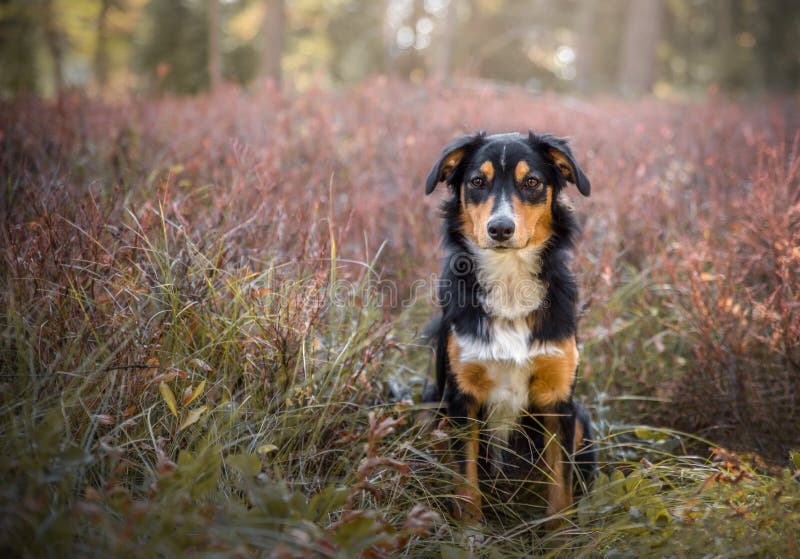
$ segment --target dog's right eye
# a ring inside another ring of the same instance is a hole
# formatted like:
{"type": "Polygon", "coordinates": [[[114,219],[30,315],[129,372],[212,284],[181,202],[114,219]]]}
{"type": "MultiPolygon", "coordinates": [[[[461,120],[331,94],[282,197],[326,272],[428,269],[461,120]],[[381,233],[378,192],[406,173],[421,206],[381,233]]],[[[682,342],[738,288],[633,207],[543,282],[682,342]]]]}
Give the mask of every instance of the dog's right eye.
{"type": "Polygon", "coordinates": [[[471,184],[471,185],[477,188],[482,188],[486,183],[485,179],[481,177],[476,177],[470,180],[471,184]]]}

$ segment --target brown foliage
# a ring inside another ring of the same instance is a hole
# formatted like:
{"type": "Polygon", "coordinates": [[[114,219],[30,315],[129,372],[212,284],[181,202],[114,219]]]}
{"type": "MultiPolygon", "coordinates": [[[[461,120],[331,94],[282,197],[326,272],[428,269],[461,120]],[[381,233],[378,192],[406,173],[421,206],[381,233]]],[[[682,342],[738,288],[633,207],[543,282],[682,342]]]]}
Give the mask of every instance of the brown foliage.
{"type": "MultiPolygon", "coordinates": [[[[315,91],[285,98],[273,90],[232,91],[194,99],[149,99],[109,105],[78,96],[62,97],[57,104],[25,98],[0,104],[0,176],[4,177],[1,218],[5,300],[36,302],[41,335],[86,348],[116,335],[115,318],[121,308],[136,313],[138,293],[159,287],[159,272],[142,258],[144,238],[170,222],[171,269],[183,294],[211,306],[225,292],[209,293],[207,277],[192,275],[192,248],[218,256],[208,267],[243,276],[270,263],[288,263],[279,280],[313,277],[306,298],[286,301],[264,312],[282,317],[266,328],[273,352],[260,365],[291,371],[297,342],[321,313],[333,232],[339,258],[368,261],[388,242],[378,263],[384,278],[397,281],[403,294],[414,280],[437,270],[438,220],[435,199],[423,200],[423,179],[442,146],[456,135],[478,129],[495,131],[535,129],[573,137],[575,151],[593,185],[592,199],[575,201],[586,230],[576,263],[592,322],[585,324],[584,335],[601,339],[587,358],[587,376],[608,373],[617,315],[602,306],[631,279],[630,269],[646,273],[649,281],[664,288],[646,298],[665,327],[681,339],[674,355],[625,366],[654,394],[672,399],[669,407],[652,411],[651,419],[780,456],[798,441],[800,373],[800,212],[796,102],[778,99],[751,106],[713,97],[701,104],[672,106],[650,100],[629,104],[612,101],[584,102],[511,90],[418,88],[378,79],[344,91],[315,91]],[[66,289],[84,293],[86,308],[79,308],[66,289]],[[93,313],[95,330],[79,327],[86,312],[93,313]],[[118,270],[136,270],[133,286],[118,270]]],[[[165,333],[158,323],[145,324],[135,336],[119,340],[123,363],[150,363],[165,333]]],[[[627,340],[638,356],[653,354],[645,340],[627,340]]],[[[188,336],[202,336],[202,330],[186,312],[188,336]]],[[[374,344],[389,348],[383,330],[374,344]]],[[[38,356],[46,367],[56,354],[38,356]]]]}

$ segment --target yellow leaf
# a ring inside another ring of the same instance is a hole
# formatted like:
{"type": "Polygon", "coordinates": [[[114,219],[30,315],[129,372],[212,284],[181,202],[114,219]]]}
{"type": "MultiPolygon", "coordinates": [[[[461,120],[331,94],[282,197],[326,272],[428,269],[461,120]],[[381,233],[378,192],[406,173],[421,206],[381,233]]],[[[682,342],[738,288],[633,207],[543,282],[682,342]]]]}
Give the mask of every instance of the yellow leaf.
{"type": "Polygon", "coordinates": [[[179,426],[177,431],[179,432],[193,424],[197,422],[200,418],[207,410],[207,405],[203,405],[197,408],[196,408],[191,411],[179,426]]]}
{"type": "Polygon", "coordinates": [[[178,416],[177,407],[177,403],[174,394],[168,385],[163,381],[159,385],[159,391],[167,405],[170,410],[177,419],[178,416]]]}
{"type": "Polygon", "coordinates": [[[656,441],[669,439],[669,435],[657,429],[653,429],[641,426],[635,428],[634,432],[637,438],[642,439],[652,440],[656,441]]]}
{"type": "Polygon", "coordinates": [[[183,405],[187,406],[199,397],[203,392],[205,388],[206,384],[206,380],[204,380],[190,393],[192,394],[188,397],[183,405]]]}
{"type": "Polygon", "coordinates": [[[191,384],[185,388],[182,395],[181,402],[181,407],[186,407],[187,404],[193,392],[193,387],[191,384]]]}
{"type": "Polygon", "coordinates": [[[272,444],[266,444],[259,446],[257,449],[257,453],[260,454],[267,454],[274,451],[278,449],[278,447],[272,444]]]}

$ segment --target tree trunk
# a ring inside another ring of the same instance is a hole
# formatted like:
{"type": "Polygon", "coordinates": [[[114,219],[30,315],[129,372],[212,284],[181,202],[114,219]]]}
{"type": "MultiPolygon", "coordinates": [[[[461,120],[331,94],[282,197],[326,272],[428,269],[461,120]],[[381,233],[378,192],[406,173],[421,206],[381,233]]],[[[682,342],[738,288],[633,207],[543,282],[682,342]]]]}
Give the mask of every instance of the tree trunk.
{"type": "Polygon", "coordinates": [[[576,72],[576,86],[581,93],[589,93],[594,86],[595,72],[594,68],[598,55],[603,55],[597,51],[600,47],[599,35],[596,28],[598,7],[596,2],[582,3],[577,19],[576,72]]]}
{"type": "Polygon", "coordinates": [[[281,85],[282,77],[281,62],[285,44],[284,36],[286,21],[285,5],[284,0],[265,0],[266,6],[266,12],[263,25],[264,45],[262,56],[262,72],[263,76],[277,85],[281,85]]]}
{"type": "Polygon", "coordinates": [[[395,46],[395,34],[397,30],[390,25],[387,13],[391,6],[393,0],[384,0],[383,5],[383,19],[382,32],[383,44],[384,66],[384,71],[387,76],[391,76],[395,74],[396,66],[395,61],[396,57],[395,46]]]}
{"type": "Polygon", "coordinates": [[[622,59],[620,77],[620,89],[622,94],[629,96],[635,96],[650,92],[655,80],[656,51],[660,38],[662,14],[662,0],[629,0],[622,49],[622,59]]]}
{"type": "Polygon", "coordinates": [[[207,5],[208,46],[208,72],[210,89],[212,93],[218,90],[222,82],[221,64],[219,12],[219,0],[208,0],[207,5]]]}
{"type": "Polygon", "coordinates": [[[107,50],[108,36],[108,12],[111,6],[112,0],[101,0],[100,10],[98,14],[96,30],[97,31],[95,55],[94,60],[94,71],[97,84],[100,90],[104,90],[108,82],[108,54],[107,50]]]}
{"type": "Polygon", "coordinates": [[[43,6],[42,21],[45,40],[52,62],[53,81],[55,93],[58,95],[64,88],[63,65],[63,53],[64,39],[56,21],[53,5],[53,0],[45,0],[43,6]]]}
{"type": "Polygon", "coordinates": [[[441,28],[439,35],[439,43],[438,48],[434,50],[433,67],[433,75],[436,80],[440,82],[448,82],[451,76],[453,59],[453,54],[456,35],[458,13],[458,0],[451,0],[446,9],[446,13],[440,22],[441,28]]]}

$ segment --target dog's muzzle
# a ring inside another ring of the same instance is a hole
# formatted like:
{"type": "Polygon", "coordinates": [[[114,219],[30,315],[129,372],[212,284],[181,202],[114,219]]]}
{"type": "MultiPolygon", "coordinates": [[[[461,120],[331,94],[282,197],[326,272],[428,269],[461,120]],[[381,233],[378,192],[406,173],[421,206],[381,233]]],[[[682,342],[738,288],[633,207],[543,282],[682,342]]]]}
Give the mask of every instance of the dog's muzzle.
{"type": "Polygon", "coordinates": [[[508,240],[513,236],[515,229],[514,221],[508,217],[503,216],[491,219],[487,225],[487,230],[490,238],[495,241],[500,242],[504,242],[508,240]]]}

